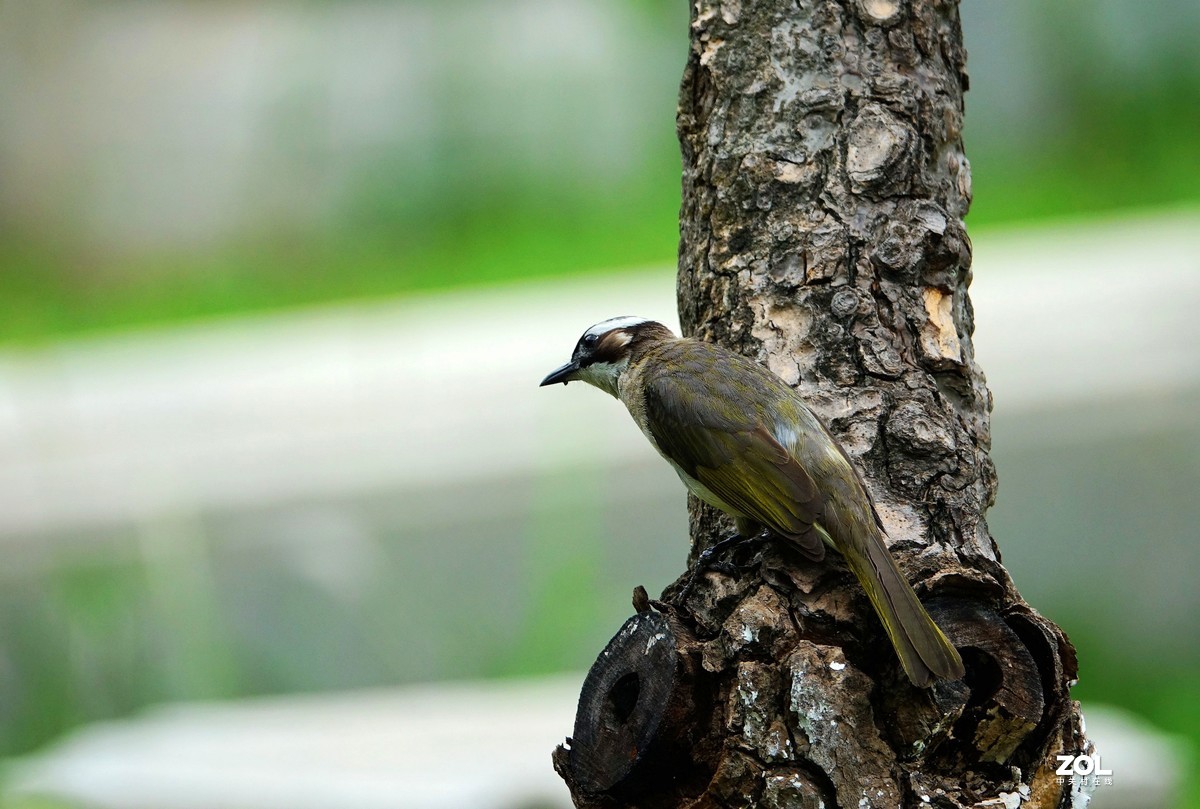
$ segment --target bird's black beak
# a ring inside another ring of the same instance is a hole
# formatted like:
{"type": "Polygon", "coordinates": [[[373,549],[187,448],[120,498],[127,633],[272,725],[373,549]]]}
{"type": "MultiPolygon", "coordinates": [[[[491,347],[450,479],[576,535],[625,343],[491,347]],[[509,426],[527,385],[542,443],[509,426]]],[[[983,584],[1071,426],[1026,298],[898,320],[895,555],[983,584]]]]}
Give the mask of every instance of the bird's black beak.
{"type": "Polygon", "coordinates": [[[573,359],[554,371],[544,378],[539,386],[545,386],[561,382],[565,385],[576,378],[574,374],[579,370],[579,366],[573,359]]]}

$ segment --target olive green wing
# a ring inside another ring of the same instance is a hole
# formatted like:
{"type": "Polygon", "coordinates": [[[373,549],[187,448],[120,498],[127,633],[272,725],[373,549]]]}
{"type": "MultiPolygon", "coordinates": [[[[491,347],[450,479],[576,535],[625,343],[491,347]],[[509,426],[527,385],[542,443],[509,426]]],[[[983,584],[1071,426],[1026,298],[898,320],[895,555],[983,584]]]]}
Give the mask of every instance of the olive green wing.
{"type": "Polygon", "coordinates": [[[731,397],[728,382],[710,373],[702,376],[661,374],[649,380],[645,390],[647,426],[659,448],[678,466],[736,512],[795,542],[805,555],[815,560],[823,559],[825,548],[813,525],[822,517],[824,501],[811,475],[772,434],[759,415],[745,412],[746,402],[731,397]]]}

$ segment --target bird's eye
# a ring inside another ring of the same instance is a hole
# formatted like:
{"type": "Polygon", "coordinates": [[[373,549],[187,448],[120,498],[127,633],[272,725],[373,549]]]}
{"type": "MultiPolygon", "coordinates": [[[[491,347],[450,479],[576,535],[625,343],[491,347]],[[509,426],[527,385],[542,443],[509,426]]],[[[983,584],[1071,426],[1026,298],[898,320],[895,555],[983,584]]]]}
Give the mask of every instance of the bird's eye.
{"type": "Polygon", "coordinates": [[[597,335],[593,334],[586,334],[583,341],[584,346],[590,348],[594,347],[597,343],[598,339],[597,335]]]}

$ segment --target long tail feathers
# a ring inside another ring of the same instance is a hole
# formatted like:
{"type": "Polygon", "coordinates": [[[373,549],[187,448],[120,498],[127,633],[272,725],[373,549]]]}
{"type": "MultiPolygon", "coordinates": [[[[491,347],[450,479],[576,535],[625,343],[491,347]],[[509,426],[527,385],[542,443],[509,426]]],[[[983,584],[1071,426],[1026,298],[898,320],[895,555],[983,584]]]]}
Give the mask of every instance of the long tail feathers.
{"type": "Polygon", "coordinates": [[[953,680],[964,677],[965,671],[960,655],[929,615],[905,579],[880,537],[872,536],[866,543],[866,559],[861,561],[850,554],[845,557],[863,585],[887,633],[910,680],[919,687],[928,687],[935,677],[953,680]]]}

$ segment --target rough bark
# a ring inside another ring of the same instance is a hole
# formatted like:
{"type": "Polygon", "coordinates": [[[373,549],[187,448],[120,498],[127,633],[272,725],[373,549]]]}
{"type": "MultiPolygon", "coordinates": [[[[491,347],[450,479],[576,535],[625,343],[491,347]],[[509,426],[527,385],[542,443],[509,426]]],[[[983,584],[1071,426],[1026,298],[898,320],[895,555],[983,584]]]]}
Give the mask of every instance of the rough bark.
{"type": "MultiPolygon", "coordinates": [[[[960,140],[967,75],[956,3],[914,0],[696,0],[692,6],[690,56],[682,83],[678,123],[684,166],[678,294],[684,332],[727,345],[766,364],[805,396],[863,470],[902,568],[940,625],[963,652],[967,678],[921,691],[908,683],[859,585],[836,557],[814,565],[776,544],[742,553],[738,572],[702,576],[686,605],[655,601],[660,617],[624,628],[602,656],[581,701],[573,748],[558,750],[555,761],[580,807],[755,806],[869,807],[994,805],[1052,807],[1073,802],[1072,785],[1058,782],[1056,755],[1091,752],[1068,688],[1076,676],[1075,652],[1060,629],[1026,605],[1008,577],[984,518],[997,490],[989,437],[990,396],[971,343],[970,245],[962,219],[970,203],[970,173],[960,140]],[[611,756],[603,777],[582,782],[578,762],[611,756]],[[673,653],[649,662],[649,647],[668,642],[673,653]]],[[[727,519],[691,498],[693,553],[733,531],[727,519]]]]}

